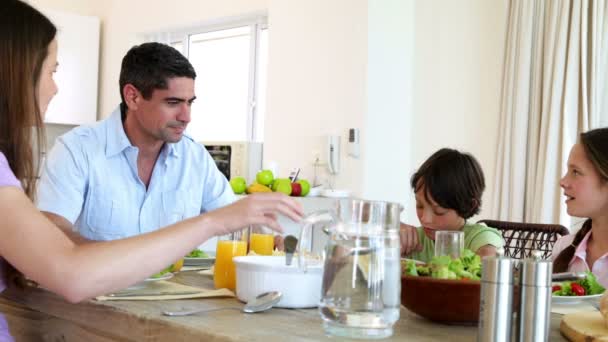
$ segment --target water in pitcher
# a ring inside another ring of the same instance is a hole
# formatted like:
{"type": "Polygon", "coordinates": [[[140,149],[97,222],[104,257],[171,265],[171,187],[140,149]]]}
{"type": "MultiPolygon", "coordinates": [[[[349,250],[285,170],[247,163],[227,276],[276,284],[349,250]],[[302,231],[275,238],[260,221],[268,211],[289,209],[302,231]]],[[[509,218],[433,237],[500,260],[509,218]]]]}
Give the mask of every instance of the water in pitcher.
{"type": "Polygon", "coordinates": [[[399,318],[400,302],[400,249],[398,232],[388,233],[384,230],[364,228],[359,227],[356,233],[350,233],[348,228],[339,233],[332,234],[325,248],[326,256],[322,292],[322,298],[319,308],[324,324],[326,332],[335,335],[357,338],[384,338],[392,335],[392,327],[399,318]],[[362,230],[371,233],[361,234],[362,230]]]}

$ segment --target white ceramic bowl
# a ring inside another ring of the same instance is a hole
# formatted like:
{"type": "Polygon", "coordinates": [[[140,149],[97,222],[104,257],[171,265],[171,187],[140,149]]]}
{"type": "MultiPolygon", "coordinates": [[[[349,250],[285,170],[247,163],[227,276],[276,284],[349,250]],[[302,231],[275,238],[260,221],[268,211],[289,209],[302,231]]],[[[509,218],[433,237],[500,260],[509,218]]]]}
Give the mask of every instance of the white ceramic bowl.
{"type": "Polygon", "coordinates": [[[239,300],[246,302],[262,293],[270,291],[280,291],[283,295],[281,301],[275,306],[285,308],[310,308],[317,307],[320,300],[323,268],[321,263],[309,264],[306,272],[302,272],[297,266],[297,258],[294,257],[290,266],[285,266],[285,256],[242,256],[233,258],[236,268],[236,294],[239,300]]]}

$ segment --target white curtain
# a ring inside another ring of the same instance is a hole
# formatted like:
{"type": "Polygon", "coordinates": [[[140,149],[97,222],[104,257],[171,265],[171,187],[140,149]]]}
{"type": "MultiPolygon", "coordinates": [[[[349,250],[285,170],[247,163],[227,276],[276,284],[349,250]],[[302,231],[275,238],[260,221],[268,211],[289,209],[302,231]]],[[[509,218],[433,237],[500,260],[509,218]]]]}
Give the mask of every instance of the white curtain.
{"type": "Polygon", "coordinates": [[[608,9],[606,0],[511,0],[510,5],[501,103],[493,211],[493,217],[500,220],[547,223],[560,223],[568,227],[573,225],[566,213],[564,201],[558,181],[566,169],[566,162],[570,149],[577,139],[579,133],[601,125],[608,100],[607,92],[608,30],[608,9]]]}

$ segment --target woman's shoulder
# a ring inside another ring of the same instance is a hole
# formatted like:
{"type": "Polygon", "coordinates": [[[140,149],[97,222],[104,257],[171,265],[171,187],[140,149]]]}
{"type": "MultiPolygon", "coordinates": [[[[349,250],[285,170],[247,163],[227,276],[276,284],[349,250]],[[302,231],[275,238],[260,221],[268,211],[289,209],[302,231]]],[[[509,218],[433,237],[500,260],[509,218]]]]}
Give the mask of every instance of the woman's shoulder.
{"type": "Polygon", "coordinates": [[[8,162],[8,161],[3,152],[0,151],[0,186],[12,186],[21,187],[21,183],[19,181],[15,176],[8,162]]]}

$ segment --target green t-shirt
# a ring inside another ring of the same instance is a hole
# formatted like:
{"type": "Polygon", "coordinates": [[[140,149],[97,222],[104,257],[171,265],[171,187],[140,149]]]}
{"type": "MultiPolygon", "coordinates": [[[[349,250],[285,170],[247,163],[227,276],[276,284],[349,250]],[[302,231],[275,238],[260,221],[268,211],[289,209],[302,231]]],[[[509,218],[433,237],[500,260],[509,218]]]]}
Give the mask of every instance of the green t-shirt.
{"type": "MultiPolygon", "coordinates": [[[[501,234],[497,229],[489,227],[484,224],[466,224],[463,228],[465,238],[464,247],[465,249],[469,249],[475,252],[480,248],[486,245],[491,245],[497,248],[504,246],[504,241],[501,234]]],[[[423,227],[417,227],[419,239],[423,247],[421,252],[415,252],[407,256],[409,258],[425,262],[429,262],[434,255],[434,241],[427,237],[422,228],[423,227]]]]}

